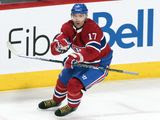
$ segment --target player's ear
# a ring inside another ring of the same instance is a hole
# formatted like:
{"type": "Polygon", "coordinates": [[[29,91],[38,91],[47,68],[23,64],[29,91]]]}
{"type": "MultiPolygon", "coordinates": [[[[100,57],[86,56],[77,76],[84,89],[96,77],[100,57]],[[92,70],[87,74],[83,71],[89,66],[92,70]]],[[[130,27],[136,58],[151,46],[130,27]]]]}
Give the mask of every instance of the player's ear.
{"type": "Polygon", "coordinates": [[[71,18],[73,18],[73,14],[71,14],[71,18]]]}
{"type": "Polygon", "coordinates": [[[87,20],[88,17],[88,14],[85,14],[87,20]]]}
{"type": "Polygon", "coordinates": [[[88,14],[85,14],[87,19],[88,15],[88,14]]]}

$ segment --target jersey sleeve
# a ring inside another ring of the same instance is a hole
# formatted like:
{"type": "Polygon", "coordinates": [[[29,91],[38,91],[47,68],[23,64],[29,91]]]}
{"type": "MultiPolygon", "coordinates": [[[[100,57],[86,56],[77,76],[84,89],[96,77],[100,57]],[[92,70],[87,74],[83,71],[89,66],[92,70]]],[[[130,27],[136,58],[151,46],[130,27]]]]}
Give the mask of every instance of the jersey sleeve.
{"type": "Polygon", "coordinates": [[[80,53],[83,57],[83,60],[86,61],[92,61],[96,59],[100,55],[101,49],[101,40],[103,37],[103,33],[100,28],[96,26],[92,26],[92,28],[86,32],[85,37],[84,35],[85,39],[85,47],[81,49],[80,53]]]}
{"type": "Polygon", "coordinates": [[[68,42],[71,38],[72,34],[70,23],[71,22],[66,22],[68,23],[63,24],[61,28],[61,32],[62,34],[65,39],[68,39],[68,42]]]}
{"type": "Polygon", "coordinates": [[[61,33],[57,34],[54,38],[54,40],[51,44],[51,52],[53,55],[57,55],[67,52],[70,47],[70,43],[71,44],[69,40],[68,30],[67,25],[67,23],[66,23],[62,25],[61,29],[61,33]]]}
{"type": "Polygon", "coordinates": [[[60,34],[59,34],[53,39],[62,40],[60,39],[65,39],[69,42],[70,42],[71,30],[70,32],[71,27],[70,29],[70,24],[71,23],[67,22],[62,25],[60,34]]]}

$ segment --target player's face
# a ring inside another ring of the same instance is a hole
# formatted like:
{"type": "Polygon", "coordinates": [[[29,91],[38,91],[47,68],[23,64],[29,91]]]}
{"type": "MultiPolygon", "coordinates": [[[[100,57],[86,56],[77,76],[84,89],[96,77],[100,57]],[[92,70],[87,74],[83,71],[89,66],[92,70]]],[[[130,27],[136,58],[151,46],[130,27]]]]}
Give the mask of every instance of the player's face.
{"type": "Polygon", "coordinates": [[[87,17],[87,15],[85,14],[73,14],[71,15],[72,19],[73,22],[76,27],[77,28],[78,28],[82,27],[87,17]]]}

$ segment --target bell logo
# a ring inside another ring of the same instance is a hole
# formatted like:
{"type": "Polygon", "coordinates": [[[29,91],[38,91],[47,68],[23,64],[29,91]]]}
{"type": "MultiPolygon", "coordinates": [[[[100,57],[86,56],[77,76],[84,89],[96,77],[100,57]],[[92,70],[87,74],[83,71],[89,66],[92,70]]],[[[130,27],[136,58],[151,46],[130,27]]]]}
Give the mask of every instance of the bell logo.
{"type": "Polygon", "coordinates": [[[130,23],[126,23],[121,25],[117,30],[113,30],[111,27],[111,26],[113,22],[113,18],[111,14],[106,12],[99,12],[93,13],[93,19],[98,25],[99,21],[99,18],[103,18],[107,21],[105,25],[102,27],[101,28],[105,33],[109,34],[109,42],[110,46],[113,46],[115,42],[116,42],[119,47],[127,49],[127,48],[131,48],[135,46],[139,47],[143,47],[144,45],[144,41],[147,41],[147,46],[153,46],[153,28],[154,22],[153,24],[154,18],[154,10],[152,9],[148,9],[147,16],[147,22],[146,29],[148,30],[144,30],[144,11],[145,10],[142,9],[138,10],[137,19],[137,25],[134,25],[130,23]],[[123,38],[137,38],[137,41],[133,41],[135,40],[125,42],[121,39],[125,39],[123,38]],[[144,40],[144,31],[147,31],[147,37],[146,35],[147,40],[144,40]],[[131,32],[126,33],[126,32],[124,33],[125,30],[129,30],[131,32]]]}

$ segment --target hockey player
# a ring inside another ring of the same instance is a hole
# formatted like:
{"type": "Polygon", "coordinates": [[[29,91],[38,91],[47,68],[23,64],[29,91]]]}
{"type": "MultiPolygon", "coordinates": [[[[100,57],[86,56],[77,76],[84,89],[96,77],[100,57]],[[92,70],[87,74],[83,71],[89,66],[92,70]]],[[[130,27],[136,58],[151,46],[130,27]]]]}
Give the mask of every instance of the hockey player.
{"type": "Polygon", "coordinates": [[[83,95],[82,90],[86,90],[95,84],[103,80],[104,78],[108,73],[108,71],[103,71],[96,69],[89,68],[85,68],[74,66],[73,65],[74,62],[89,64],[102,67],[105,68],[109,66],[112,58],[112,51],[109,45],[106,41],[105,37],[102,31],[98,25],[92,20],[88,18],[87,17],[88,10],[85,4],[75,4],[71,10],[71,20],[70,20],[62,25],[61,32],[60,34],[56,36],[54,40],[51,44],[51,53],[54,55],[58,55],[67,52],[67,50],[71,47],[74,51],[75,52],[67,56],[64,60],[64,68],[58,78],[57,83],[54,90],[53,98],[49,100],[43,101],[39,104],[39,108],[41,109],[45,109],[59,106],[62,101],[67,97],[68,103],[68,104],[64,106],[59,108],[55,111],[55,115],[58,116],[64,116],[76,110],[78,107],[81,101],[82,95],[83,95]]]}

